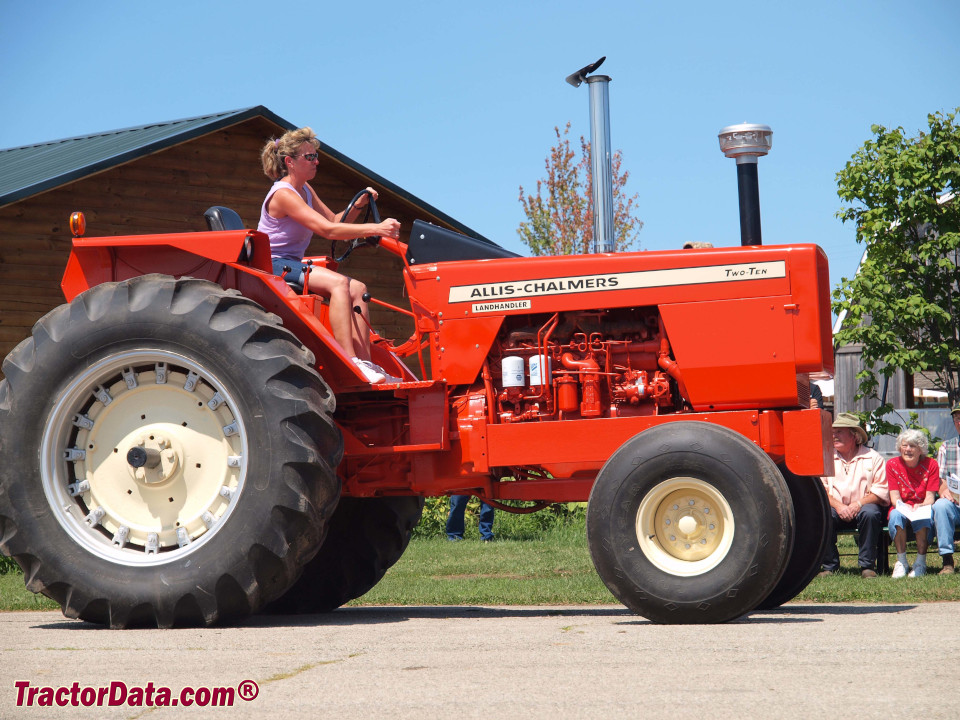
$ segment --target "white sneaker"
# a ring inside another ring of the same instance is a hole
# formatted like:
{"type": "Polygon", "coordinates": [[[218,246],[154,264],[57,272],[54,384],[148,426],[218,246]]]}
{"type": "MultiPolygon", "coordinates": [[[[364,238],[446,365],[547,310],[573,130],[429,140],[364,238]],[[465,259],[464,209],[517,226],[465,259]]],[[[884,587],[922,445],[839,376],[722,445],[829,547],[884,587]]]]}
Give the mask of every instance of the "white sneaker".
{"type": "Polygon", "coordinates": [[[892,573],[892,578],[897,579],[906,577],[907,573],[906,567],[903,563],[898,560],[895,564],[892,573]]]}
{"type": "Polygon", "coordinates": [[[915,563],[913,567],[908,574],[908,577],[920,577],[926,575],[926,567],[927,566],[915,563]]]}
{"type": "Polygon", "coordinates": [[[375,384],[382,383],[385,379],[385,375],[382,373],[377,371],[372,364],[357,357],[353,357],[352,360],[370,384],[375,384]]]}
{"type": "Polygon", "coordinates": [[[360,362],[364,363],[367,367],[384,376],[384,383],[392,384],[404,382],[402,378],[394,376],[389,373],[383,368],[377,364],[370,361],[361,360],[360,362]]]}

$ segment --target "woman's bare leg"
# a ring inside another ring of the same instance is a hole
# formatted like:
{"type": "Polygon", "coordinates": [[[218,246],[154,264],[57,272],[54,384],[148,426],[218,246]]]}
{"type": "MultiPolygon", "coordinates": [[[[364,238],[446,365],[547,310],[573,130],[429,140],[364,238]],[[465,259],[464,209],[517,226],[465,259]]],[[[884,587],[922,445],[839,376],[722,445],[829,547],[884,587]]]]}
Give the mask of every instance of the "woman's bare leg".
{"type": "Polygon", "coordinates": [[[928,542],[928,528],[923,528],[916,531],[917,552],[921,555],[925,555],[927,551],[929,543],[928,542]]]}
{"type": "Polygon", "coordinates": [[[356,334],[353,307],[354,303],[351,294],[351,278],[325,268],[313,268],[309,277],[309,291],[329,297],[329,320],[334,337],[349,357],[358,357],[369,360],[369,350],[361,345],[356,334]]]}
{"type": "Polygon", "coordinates": [[[894,542],[897,553],[902,554],[906,552],[906,533],[902,527],[898,527],[894,538],[894,542]]]}
{"type": "Polygon", "coordinates": [[[357,352],[357,356],[364,360],[371,360],[370,345],[370,324],[368,303],[363,300],[363,296],[368,290],[364,283],[348,278],[351,303],[351,330],[354,348],[357,352]],[[360,308],[360,313],[355,312],[355,308],[360,308]]]}

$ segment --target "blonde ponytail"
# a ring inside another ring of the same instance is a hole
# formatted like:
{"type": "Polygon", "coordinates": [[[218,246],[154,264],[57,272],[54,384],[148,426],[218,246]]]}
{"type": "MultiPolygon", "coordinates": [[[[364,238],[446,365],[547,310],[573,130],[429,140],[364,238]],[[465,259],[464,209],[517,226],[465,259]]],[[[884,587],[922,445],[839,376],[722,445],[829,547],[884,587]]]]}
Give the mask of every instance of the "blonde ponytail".
{"type": "Polygon", "coordinates": [[[318,150],[320,143],[310,127],[304,127],[299,129],[288,131],[278,138],[271,138],[266,142],[261,151],[261,160],[263,171],[267,177],[274,181],[279,180],[287,174],[284,162],[284,157],[293,157],[304,142],[309,142],[318,150]]]}

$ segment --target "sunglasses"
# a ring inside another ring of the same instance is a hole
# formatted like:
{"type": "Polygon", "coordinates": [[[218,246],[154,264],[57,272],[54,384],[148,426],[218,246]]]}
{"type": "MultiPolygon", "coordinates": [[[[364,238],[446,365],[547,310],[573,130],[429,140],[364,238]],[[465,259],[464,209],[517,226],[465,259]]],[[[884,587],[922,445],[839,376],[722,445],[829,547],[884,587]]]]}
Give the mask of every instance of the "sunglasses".
{"type": "Polygon", "coordinates": [[[303,154],[298,156],[310,162],[316,161],[320,155],[317,153],[309,153],[307,154],[303,154]]]}

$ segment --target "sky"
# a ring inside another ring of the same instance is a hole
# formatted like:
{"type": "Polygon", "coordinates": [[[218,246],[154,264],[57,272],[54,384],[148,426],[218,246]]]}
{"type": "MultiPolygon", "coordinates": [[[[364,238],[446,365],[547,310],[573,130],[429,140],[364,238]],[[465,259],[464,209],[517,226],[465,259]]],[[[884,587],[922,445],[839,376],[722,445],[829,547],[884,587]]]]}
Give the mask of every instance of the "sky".
{"type": "Polygon", "coordinates": [[[903,128],[912,136],[926,127],[928,114],[960,107],[960,3],[953,0],[811,0],[801,3],[654,2],[645,0],[440,2],[432,0],[296,3],[185,1],[46,0],[43,4],[0,0],[0,149],[263,105],[292,124],[312,126],[324,142],[503,247],[528,255],[516,232],[524,218],[518,188],[534,189],[559,128],[570,122],[572,138],[589,137],[589,92],[564,83],[565,76],[605,55],[600,73],[610,76],[611,145],[622,152],[628,194],[636,194],[643,250],[675,249],[694,239],[725,247],[740,244],[735,163],[720,152],[716,133],[727,125],[744,122],[767,124],[773,129],[773,149],[758,165],[764,244],[817,243],[828,253],[833,284],[854,274],[863,249],[854,241],[854,228],[837,220],[836,174],[871,135],[871,124],[903,128]]]}

